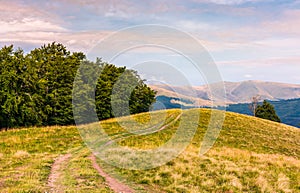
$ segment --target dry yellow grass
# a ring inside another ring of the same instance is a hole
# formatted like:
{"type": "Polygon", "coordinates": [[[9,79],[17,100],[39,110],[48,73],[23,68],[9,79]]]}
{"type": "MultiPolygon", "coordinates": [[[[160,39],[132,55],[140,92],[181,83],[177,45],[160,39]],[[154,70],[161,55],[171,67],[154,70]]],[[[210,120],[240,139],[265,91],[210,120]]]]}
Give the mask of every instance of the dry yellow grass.
{"type": "MultiPolygon", "coordinates": [[[[221,131],[220,135],[213,148],[208,151],[204,156],[199,157],[199,148],[210,119],[210,110],[202,109],[200,117],[199,126],[196,134],[189,147],[177,158],[158,168],[144,171],[134,172],[129,170],[114,168],[122,176],[136,183],[146,184],[152,187],[160,187],[160,190],[170,192],[276,192],[299,192],[300,170],[300,131],[292,127],[248,116],[241,115],[234,113],[226,113],[226,118],[221,131]]],[[[123,140],[122,145],[143,149],[145,144],[148,148],[154,147],[158,144],[169,138],[161,138],[159,143],[158,133],[150,138],[143,138],[133,137],[127,140],[123,140]],[[150,142],[145,143],[144,140],[150,140],[150,142]]],[[[165,135],[173,135],[177,128],[171,125],[165,135]]],[[[197,112],[194,110],[189,110],[190,116],[197,112]]]]}
{"type": "MultiPolygon", "coordinates": [[[[188,148],[176,158],[162,166],[152,169],[139,171],[116,168],[106,164],[98,160],[100,165],[115,176],[126,181],[134,187],[138,187],[137,192],[234,192],[300,192],[300,130],[289,126],[234,113],[226,113],[226,118],[219,136],[213,147],[203,156],[199,156],[199,149],[210,119],[211,111],[207,109],[193,110],[184,111],[189,118],[195,117],[200,111],[200,119],[197,125],[197,131],[188,148]]],[[[47,178],[50,172],[51,165],[57,156],[69,152],[73,149],[83,147],[83,143],[77,129],[73,126],[67,127],[61,127],[32,128],[0,132],[0,192],[44,192],[47,188],[47,178]]],[[[113,137],[123,134],[132,136],[123,140],[118,144],[131,148],[141,149],[154,148],[164,143],[176,132],[180,119],[171,124],[161,131],[147,136],[136,136],[120,126],[127,125],[133,131],[140,130],[139,124],[155,125],[161,121],[166,125],[182,112],[178,110],[168,110],[131,116],[131,120],[127,117],[107,120],[100,123],[107,133],[113,137]],[[137,121],[137,125],[131,125],[133,121],[137,121]]],[[[103,186],[104,181],[93,169],[87,158],[90,152],[85,150],[72,152],[72,158],[66,163],[60,180],[69,192],[82,191],[92,191],[92,187],[102,187],[104,192],[110,190],[103,186]]],[[[188,122],[184,125],[188,131],[193,124],[188,122]]]]}

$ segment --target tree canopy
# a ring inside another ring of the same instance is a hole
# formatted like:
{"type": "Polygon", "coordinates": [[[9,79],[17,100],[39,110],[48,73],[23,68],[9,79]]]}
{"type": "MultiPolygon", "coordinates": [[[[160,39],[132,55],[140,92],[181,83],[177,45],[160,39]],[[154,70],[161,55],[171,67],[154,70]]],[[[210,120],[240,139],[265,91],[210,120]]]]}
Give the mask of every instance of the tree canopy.
{"type": "Polygon", "coordinates": [[[262,104],[263,105],[258,105],[255,112],[255,116],[261,118],[266,119],[277,122],[281,122],[280,118],[278,116],[275,111],[274,106],[265,100],[264,100],[262,104]]]}
{"type": "Polygon", "coordinates": [[[79,68],[82,63],[88,63],[94,65],[93,71],[87,69],[85,73],[95,74],[95,70],[101,70],[101,75],[97,77],[96,88],[87,88],[81,91],[77,90],[78,94],[85,92],[89,89],[93,94],[98,116],[100,120],[123,115],[122,113],[113,113],[111,105],[112,101],[113,91],[119,91],[113,94],[119,98],[113,101],[120,103],[117,105],[129,104],[130,113],[137,113],[147,111],[155,100],[155,92],[148,87],[140,78],[135,71],[128,70],[124,67],[116,67],[115,65],[106,63],[100,60],[93,62],[88,61],[83,53],[79,52],[70,53],[64,45],[54,42],[35,49],[26,54],[21,48],[14,50],[13,46],[5,46],[0,49],[0,128],[6,128],[37,125],[64,125],[73,124],[74,120],[72,108],[72,93],[74,80],[79,68]],[[115,85],[122,75],[123,84],[118,84],[119,89],[114,89],[115,85]],[[119,92],[131,92],[124,97],[119,92]],[[130,85],[135,85],[132,89],[130,85]]]}

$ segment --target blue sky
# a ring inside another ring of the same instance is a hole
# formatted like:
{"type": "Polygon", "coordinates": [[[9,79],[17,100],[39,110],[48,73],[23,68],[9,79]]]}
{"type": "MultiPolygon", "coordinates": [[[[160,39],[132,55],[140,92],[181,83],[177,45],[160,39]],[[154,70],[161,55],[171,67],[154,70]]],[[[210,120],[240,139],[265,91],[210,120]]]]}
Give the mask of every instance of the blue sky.
{"type": "MultiPolygon", "coordinates": [[[[196,38],[199,43],[204,46],[215,62],[224,81],[260,80],[293,83],[300,83],[300,0],[294,0],[180,0],[155,0],[151,1],[125,0],[121,1],[111,0],[63,0],[41,1],[25,0],[21,1],[11,0],[9,1],[1,1],[0,8],[0,46],[13,44],[17,47],[22,47],[26,51],[54,41],[62,43],[72,51],[81,51],[88,53],[90,49],[102,40],[121,29],[144,24],[157,24],[172,27],[187,33],[196,38]]],[[[136,52],[129,53],[113,61],[118,65],[125,65],[129,66],[137,62],[136,57],[141,62],[152,59],[157,60],[168,60],[168,63],[179,63],[184,64],[185,62],[175,57],[164,57],[164,52],[149,49],[146,53],[136,52]]],[[[200,78],[195,74],[191,74],[192,84],[201,84],[200,78]]],[[[192,70],[187,68],[187,72],[192,70]]]]}

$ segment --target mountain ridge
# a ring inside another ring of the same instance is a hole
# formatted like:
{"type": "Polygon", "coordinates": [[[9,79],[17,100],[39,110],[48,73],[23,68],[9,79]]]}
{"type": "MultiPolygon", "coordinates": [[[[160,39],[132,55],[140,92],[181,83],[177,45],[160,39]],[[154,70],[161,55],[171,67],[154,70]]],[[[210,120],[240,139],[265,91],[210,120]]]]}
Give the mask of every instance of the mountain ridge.
{"type": "Polygon", "coordinates": [[[157,91],[157,96],[161,96],[174,97],[192,101],[195,106],[218,106],[223,105],[243,103],[247,103],[251,102],[251,97],[259,95],[261,100],[265,100],[265,99],[274,101],[291,99],[300,98],[300,84],[294,84],[275,82],[264,81],[254,80],[247,80],[249,81],[235,82],[231,82],[227,81],[215,83],[209,85],[195,86],[182,86],[160,85],[148,85],[153,89],[157,91]],[[213,94],[210,90],[214,90],[213,94]]]}

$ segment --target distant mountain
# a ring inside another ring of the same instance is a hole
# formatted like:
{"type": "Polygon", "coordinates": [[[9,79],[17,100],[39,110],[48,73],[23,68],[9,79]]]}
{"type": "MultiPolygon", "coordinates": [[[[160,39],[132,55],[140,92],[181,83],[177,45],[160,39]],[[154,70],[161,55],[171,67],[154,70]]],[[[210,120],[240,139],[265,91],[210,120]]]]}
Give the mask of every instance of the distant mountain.
{"type": "MultiPolygon", "coordinates": [[[[269,101],[274,107],[278,116],[280,117],[282,123],[293,126],[298,127],[300,127],[300,99],[288,99],[290,100],[270,101],[269,101]]],[[[187,106],[183,105],[183,102],[180,103],[175,101],[181,101],[181,99],[177,98],[173,98],[165,96],[157,96],[156,101],[158,102],[154,104],[153,109],[153,110],[172,109],[179,108],[183,109],[194,108],[196,107],[191,105],[187,106]]],[[[219,109],[239,113],[241,114],[252,115],[251,111],[249,109],[249,103],[242,103],[238,104],[231,104],[225,107],[226,106],[216,107],[219,109]]],[[[186,101],[184,101],[188,103],[190,102],[186,101]]]]}
{"type": "Polygon", "coordinates": [[[261,101],[265,99],[274,101],[283,100],[289,99],[300,98],[300,84],[292,84],[271,82],[255,81],[244,81],[242,82],[229,82],[210,84],[212,85],[195,86],[191,87],[181,86],[154,85],[150,85],[150,87],[158,92],[158,96],[162,96],[179,98],[185,100],[191,101],[195,106],[211,106],[213,100],[214,105],[221,105],[234,104],[243,103],[247,103],[251,101],[251,97],[258,95],[261,97],[261,101]],[[222,94],[222,89],[225,89],[226,93],[226,100],[225,104],[224,103],[224,97],[222,94]],[[214,89],[214,97],[212,97],[212,92],[209,91],[214,89]]]}
{"type": "MultiPolygon", "coordinates": [[[[223,85],[219,83],[209,86],[215,90],[215,98],[214,105],[220,105],[221,110],[225,105],[227,111],[237,112],[238,113],[252,115],[248,107],[248,103],[251,102],[250,98],[256,95],[260,95],[262,100],[267,99],[273,104],[278,115],[283,123],[298,127],[300,126],[300,85],[257,81],[247,81],[243,82],[224,82],[227,100],[226,104],[222,103],[221,86],[223,85]]],[[[208,92],[209,88],[208,86],[200,86],[191,88],[182,86],[175,86],[151,85],[152,89],[158,91],[158,95],[156,98],[157,102],[154,106],[154,110],[163,109],[181,108],[183,109],[197,107],[201,106],[206,107],[211,107],[210,93],[208,92]]]]}

